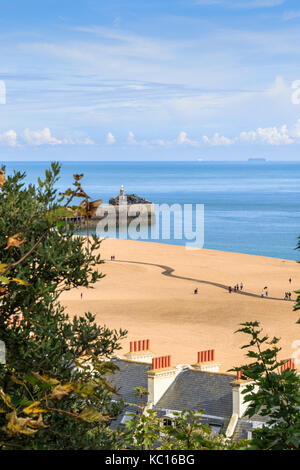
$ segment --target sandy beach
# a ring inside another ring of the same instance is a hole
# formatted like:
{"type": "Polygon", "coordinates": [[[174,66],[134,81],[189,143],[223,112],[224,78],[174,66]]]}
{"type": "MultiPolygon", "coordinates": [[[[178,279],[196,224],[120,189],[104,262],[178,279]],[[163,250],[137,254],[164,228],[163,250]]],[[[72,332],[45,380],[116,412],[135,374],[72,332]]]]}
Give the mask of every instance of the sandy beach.
{"type": "Polygon", "coordinates": [[[245,361],[245,352],[239,348],[248,340],[244,335],[233,333],[238,329],[241,322],[258,320],[270,336],[280,337],[282,350],[279,356],[283,359],[290,358],[295,350],[295,341],[300,339],[300,326],[295,324],[300,314],[293,311],[294,302],[283,300],[285,291],[292,292],[292,300],[296,299],[294,291],[300,289],[300,264],[294,261],[209,250],[186,250],[185,247],[137,241],[108,239],[103,241],[100,252],[105,263],[101,267],[101,272],[107,276],[98,282],[94,289],[77,289],[63,294],[61,299],[70,315],[79,315],[87,311],[94,313],[99,324],[118,329],[122,328],[128,330],[128,336],[122,343],[123,349],[116,354],[123,356],[129,349],[129,342],[135,340],[150,339],[152,351],[157,355],[171,355],[173,364],[195,364],[198,350],[215,349],[217,361],[222,363],[221,370],[225,372],[232,367],[242,365],[245,361]],[[230,293],[223,286],[233,285],[243,282],[243,291],[257,296],[230,293]],[[261,290],[267,286],[270,298],[261,298],[261,290]],[[194,288],[198,288],[198,295],[194,295],[194,288]],[[111,256],[115,256],[115,261],[111,261],[111,256]]]}

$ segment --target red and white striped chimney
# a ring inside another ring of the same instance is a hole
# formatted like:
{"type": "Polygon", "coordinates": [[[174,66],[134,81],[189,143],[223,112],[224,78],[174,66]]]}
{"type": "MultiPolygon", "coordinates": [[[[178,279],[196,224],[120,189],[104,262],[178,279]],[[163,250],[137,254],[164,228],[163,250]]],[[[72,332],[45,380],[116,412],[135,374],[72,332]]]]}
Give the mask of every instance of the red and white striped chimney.
{"type": "Polygon", "coordinates": [[[215,358],[215,350],[208,350],[204,351],[198,352],[198,363],[210,362],[214,362],[215,358]]]}
{"type": "Polygon", "coordinates": [[[124,356],[130,360],[135,361],[142,362],[151,363],[154,356],[154,355],[150,350],[150,341],[151,340],[148,339],[144,340],[130,341],[130,352],[129,352],[124,356]]]}
{"type": "Polygon", "coordinates": [[[131,352],[149,351],[150,347],[150,341],[148,338],[147,340],[131,341],[130,344],[130,352],[133,353],[131,352]]]}
{"type": "Polygon", "coordinates": [[[161,356],[163,357],[153,358],[152,361],[152,369],[154,370],[159,369],[163,369],[170,368],[171,366],[171,356],[161,356]]]}
{"type": "Polygon", "coordinates": [[[218,373],[220,368],[220,363],[215,362],[215,351],[216,350],[212,349],[210,350],[206,350],[198,352],[197,357],[197,363],[192,367],[203,372],[213,372],[218,373]]]}

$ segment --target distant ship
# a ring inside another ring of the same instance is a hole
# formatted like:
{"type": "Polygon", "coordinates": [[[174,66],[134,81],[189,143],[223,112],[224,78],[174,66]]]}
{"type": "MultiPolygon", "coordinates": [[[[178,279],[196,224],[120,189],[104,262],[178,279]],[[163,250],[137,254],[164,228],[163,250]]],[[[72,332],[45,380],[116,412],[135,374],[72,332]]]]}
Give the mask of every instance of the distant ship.
{"type": "Polygon", "coordinates": [[[265,162],[268,160],[265,158],[250,158],[249,157],[248,162],[265,162]]]}

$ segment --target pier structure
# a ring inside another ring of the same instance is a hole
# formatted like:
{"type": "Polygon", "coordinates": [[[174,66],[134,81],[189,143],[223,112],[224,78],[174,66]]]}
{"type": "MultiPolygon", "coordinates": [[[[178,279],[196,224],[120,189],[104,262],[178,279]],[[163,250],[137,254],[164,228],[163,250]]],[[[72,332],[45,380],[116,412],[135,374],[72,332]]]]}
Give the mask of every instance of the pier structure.
{"type": "MultiPolygon", "coordinates": [[[[122,184],[119,195],[118,195],[109,200],[109,204],[100,205],[95,216],[89,221],[89,226],[93,228],[97,226],[98,222],[106,218],[108,220],[115,218],[117,227],[126,223],[127,225],[134,219],[139,218],[142,224],[150,226],[155,224],[155,204],[141,197],[134,194],[125,194],[125,189],[122,184]]],[[[67,221],[75,223],[78,227],[85,227],[86,222],[85,218],[82,214],[78,213],[75,216],[66,218],[67,221]]]]}

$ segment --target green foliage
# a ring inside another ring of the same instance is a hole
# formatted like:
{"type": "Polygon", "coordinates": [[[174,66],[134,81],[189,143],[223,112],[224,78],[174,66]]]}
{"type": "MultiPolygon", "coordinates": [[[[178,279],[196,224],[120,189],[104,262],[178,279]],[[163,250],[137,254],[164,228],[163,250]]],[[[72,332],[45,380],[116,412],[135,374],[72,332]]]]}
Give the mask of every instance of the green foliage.
{"type": "Polygon", "coordinates": [[[115,436],[108,426],[121,407],[111,400],[113,390],[105,377],[115,369],[109,360],[114,351],[120,349],[119,342],[127,332],[111,330],[97,325],[91,313],[70,318],[59,301],[60,294],[67,290],[83,287],[90,288],[104,276],[97,270],[102,262],[97,252],[101,242],[95,235],[87,245],[85,238],[74,236],[74,226],[63,219],[68,215],[72,215],[77,206],[69,207],[74,198],[88,198],[81,185],[79,175],[74,175],[74,187],[59,196],[55,188],[59,176],[60,166],[54,162],[43,180],[39,179],[38,186],[24,184],[25,175],[17,172],[5,178],[0,187],[0,280],[0,338],[6,345],[6,365],[0,365],[0,447],[4,449],[109,449],[115,445],[115,436]],[[21,324],[10,324],[9,319],[22,313],[21,324]]]}
{"type": "Polygon", "coordinates": [[[270,340],[268,336],[263,334],[258,322],[243,323],[238,331],[248,335],[250,339],[249,343],[242,348],[249,348],[247,355],[253,362],[234,370],[242,370],[243,376],[251,380],[244,391],[245,400],[249,405],[246,415],[251,417],[258,413],[267,417],[267,423],[260,429],[254,431],[250,449],[269,450],[300,450],[300,379],[297,371],[288,369],[281,371],[281,367],[288,361],[280,361],[277,356],[280,351],[278,337],[270,340]]]}
{"type": "Polygon", "coordinates": [[[147,408],[145,399],[148,393],[145,389],[139,387],[135,389],[136,394],[140,399],[140,405],[133,405],[136,409],[133,413],[129,413],[130,418],[126,423],[126,429],[123,435],[123,445],[125,449],[136,450],[149,450],[153,449],[170,450],[228,450],[239,449],[245,446],[245,442],[234,443],[223,434],[213,434],[210,426],[205,423],[201,416],[201,411],[184,410],[181,412],[174,412],[172,415],[172,425],[165,422],[166,417],[159,417],[156,410],[147,408]]]}

